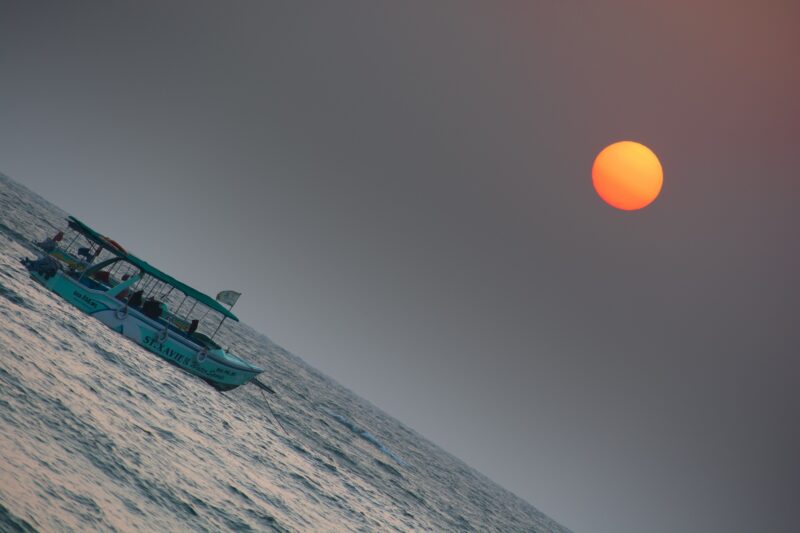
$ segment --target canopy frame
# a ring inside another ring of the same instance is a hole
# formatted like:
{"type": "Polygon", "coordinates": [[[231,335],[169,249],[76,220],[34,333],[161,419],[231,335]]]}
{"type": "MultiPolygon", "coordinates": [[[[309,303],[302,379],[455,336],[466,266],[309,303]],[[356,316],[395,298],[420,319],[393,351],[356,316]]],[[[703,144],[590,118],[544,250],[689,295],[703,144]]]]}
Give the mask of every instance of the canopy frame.
{"type": "Polygon", "coordinates": [[[231,311],[215,299],[191,287],[154,267],[145,261],[127,252],[114,242],[105,237],[74,217],[70,216],[67,218],[69,227],[82,234],[89,240],[102,247],[114,255],[128,262],[145,274],[162,282],[176,289],[212,310],[226,317],[238,322],[239,320],[231,311]]]}

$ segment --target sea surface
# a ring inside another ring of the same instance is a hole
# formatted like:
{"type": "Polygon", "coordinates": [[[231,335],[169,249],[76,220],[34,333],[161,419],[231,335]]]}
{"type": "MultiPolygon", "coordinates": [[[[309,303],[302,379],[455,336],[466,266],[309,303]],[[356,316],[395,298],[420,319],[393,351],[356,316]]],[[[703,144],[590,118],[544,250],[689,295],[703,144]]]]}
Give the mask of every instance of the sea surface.
{"type": "Polygon", "coordinates": [[[150,353],[76,309],[31,280],[18,260],[35,255],[32,243],[54,233],[52,226],[63,227],[66,213],[0,173],[0,532],[59,531],[536,531],[559,532],[567,530],[531,506],[247,326],[238,325],[227,333],[242,357],[267,369],[261,378],[275,388],[278,396],[269,396],[271,412],[261,391],[250,384],[224,394],[150,353]]]}

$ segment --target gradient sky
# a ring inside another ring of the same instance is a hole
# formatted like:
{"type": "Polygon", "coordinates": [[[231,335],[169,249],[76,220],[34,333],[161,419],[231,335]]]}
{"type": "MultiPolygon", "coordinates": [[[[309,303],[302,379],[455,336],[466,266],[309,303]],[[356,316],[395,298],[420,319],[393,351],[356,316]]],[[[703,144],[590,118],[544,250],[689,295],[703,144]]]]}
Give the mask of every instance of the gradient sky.
{"type": "Polygon", "coordinates": [[[798,169],[800,165],[800,3],[787,1],[541,2],[11,2],[0,0],[0,170],[169,272],[208,292],[233,288],[245,293],[236,309],[244,321],[577,532],[794,532],[800,481],[798,277],[798,169]],[[642,142],[658,153],[665,171],[664,191],[654,204],[640,212],[619,212],[601,202],[591,187],[592,158],[606,145],[623,138],[642,142]]]}

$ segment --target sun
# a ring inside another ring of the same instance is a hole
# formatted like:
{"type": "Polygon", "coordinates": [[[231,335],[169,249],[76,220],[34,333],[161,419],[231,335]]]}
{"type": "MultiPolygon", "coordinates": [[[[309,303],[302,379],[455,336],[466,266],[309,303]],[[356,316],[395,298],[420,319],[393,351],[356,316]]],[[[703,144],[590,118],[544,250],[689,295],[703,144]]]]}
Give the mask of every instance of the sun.
{"type": "Polygon", "coordinates": [[[597,194],[606,202],[612,206],[622,210],[637,210],[647,206],[657,198],[661,190],[663,182],[663,170],[658,158],[648,147],[634,141],[620,141],[612,144],[603,149],[596,157],[592,169],[592,181],[597,194]]]}

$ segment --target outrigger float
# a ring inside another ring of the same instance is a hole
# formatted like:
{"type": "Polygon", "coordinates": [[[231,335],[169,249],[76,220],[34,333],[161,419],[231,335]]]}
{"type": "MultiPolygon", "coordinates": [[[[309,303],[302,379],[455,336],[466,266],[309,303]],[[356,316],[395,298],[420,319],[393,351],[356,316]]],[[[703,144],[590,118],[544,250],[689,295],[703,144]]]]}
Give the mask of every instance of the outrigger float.
{"type": "Polygon", "coordinates": [[[201,378],[220,391],[227,391],[251,381],[260,388],[275,393],[269,387],[254,378],[264,371],[225,350],[213,340],[226,319],[239,321],[231,311],[239,294],[232,291],[222,291],[215,299],[175,279],[128,252],[114,240],[107,238],[73,217],[67,217],[67,239],[61,230],[55,236],[37,244],[43,251],[36,260],[26,259],[22,260],[31,277],[82,311],[92,316],[141,346],[188,372],[201,378]],[[211,333],[209,321],[214,317],[221,319],[211,333]]]}

